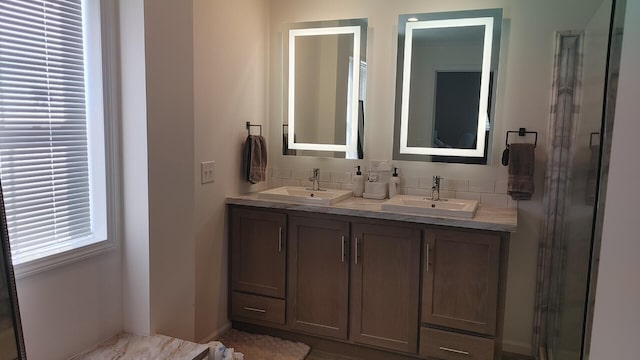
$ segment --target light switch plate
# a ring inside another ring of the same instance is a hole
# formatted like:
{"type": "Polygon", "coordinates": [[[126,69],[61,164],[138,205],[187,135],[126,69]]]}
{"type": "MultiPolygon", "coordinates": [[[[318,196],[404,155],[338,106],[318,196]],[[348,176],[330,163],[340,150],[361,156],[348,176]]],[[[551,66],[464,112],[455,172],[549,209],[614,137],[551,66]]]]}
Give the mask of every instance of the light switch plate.
{"type": "Polygon", "coordinates": [[[203,184],[210,183],[215,181],[215,161],[210,161],[206,162],[202,162],[201,165],[201,184],[203,184]]]}

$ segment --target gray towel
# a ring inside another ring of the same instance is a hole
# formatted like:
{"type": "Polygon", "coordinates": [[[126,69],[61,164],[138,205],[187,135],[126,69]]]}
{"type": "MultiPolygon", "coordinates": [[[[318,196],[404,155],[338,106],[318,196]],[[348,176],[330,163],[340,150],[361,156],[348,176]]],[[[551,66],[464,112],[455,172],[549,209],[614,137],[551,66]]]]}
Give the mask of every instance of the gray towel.
{"type": "Polygon", "coordinates": [[[534,191],[534,178],[533,180],[535,161],[535,155],[534,153],[535,145],[528,143],[509,144],[508,193],[515,200],[530,200],[534,191]]]}
{"type": "Polygon", "coordinates": [[[266,181],[267,153],[266,141],[263,136],[255,135],[249,135],[246,140],[244,150],[244,158],[245,164],[244,166],[246,174],[246,180],[252,184],[255,184],[261,181],[266,181]]]}

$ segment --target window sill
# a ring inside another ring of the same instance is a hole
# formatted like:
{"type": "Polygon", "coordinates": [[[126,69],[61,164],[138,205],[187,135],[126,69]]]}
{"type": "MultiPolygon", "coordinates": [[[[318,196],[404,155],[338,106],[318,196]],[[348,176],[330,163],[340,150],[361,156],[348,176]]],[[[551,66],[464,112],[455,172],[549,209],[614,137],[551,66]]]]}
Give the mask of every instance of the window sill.
{"type": "Polygon", "coordinates": [[[14,266],[14,271],[16,279],[25,278],[43,272],[67,265],[73,263],[104,253],[111,251],[116,249],[116,243],[112,240],[107,240],[98,242],[38,259],[15,265],[14,266]]]}

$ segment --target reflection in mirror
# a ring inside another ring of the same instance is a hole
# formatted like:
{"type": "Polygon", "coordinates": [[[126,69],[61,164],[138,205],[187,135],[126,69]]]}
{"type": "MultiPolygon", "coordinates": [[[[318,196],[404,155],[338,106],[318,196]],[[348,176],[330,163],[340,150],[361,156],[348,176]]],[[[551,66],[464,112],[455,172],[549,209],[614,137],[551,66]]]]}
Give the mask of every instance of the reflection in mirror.
{"type": "Polygon", "coordinates": [[[367,19],[351,19],[330,21],[298,23],[288,25],[285,32],[284,51],[285,70],[284,75],[284,90],[283,154],[358,159],[363,159],[364,106],[366,75],[366,41],[367,19]]]}
{"type": "Polygon", "coordinates": [[[396,118],[394,138],[394,159],[408,160],[486,164],[491,124],[493,120],[495,83],[497,71],[502,9],[492,9],[443,13],[399,15],[398,62],[396,93],[396,118]]]}

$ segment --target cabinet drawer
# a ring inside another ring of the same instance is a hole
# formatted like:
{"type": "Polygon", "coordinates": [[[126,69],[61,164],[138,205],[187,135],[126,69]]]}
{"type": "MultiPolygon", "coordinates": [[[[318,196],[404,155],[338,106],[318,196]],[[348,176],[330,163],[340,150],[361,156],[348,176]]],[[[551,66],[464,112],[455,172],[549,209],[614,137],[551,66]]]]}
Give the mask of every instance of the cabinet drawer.
{"type": "Polygon", "coordinates": [[[494,360],[494,340],[433,329],[422,327],[420,333],[420,344],[419,351],[420,355],[430,357],[447,360],[494,360]]]}
{"type": "Polygon", "coordinates": [[[280,324],[285,324],[285,302],[284,300],[235,292],[232,292],[232,318],[242,320],[253,319],[280,324]]]}

